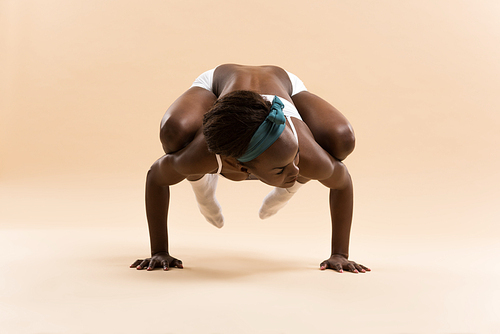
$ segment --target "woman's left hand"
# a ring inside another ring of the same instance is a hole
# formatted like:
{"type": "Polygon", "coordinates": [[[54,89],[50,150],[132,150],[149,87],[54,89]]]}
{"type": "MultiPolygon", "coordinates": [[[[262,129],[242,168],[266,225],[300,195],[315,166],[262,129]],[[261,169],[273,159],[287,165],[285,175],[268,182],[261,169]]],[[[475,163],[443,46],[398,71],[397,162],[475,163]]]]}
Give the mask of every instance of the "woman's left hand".
{"type": "Polygon", "coordinates": [[[335,270],[341,274],[344,270],[356,273],[364,273],[372,270],[365,266],[349,260],[341,255],[332,255],[330,258],[324,261],[320,265],[321,270],[331,269],[335,270]]]}

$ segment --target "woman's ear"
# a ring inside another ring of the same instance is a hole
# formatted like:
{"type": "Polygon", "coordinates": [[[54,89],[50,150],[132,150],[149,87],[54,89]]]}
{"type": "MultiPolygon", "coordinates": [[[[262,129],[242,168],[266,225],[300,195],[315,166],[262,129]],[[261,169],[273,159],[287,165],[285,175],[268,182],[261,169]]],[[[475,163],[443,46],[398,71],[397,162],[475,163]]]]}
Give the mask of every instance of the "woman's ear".
{"type": "Polygon", "coordinates": [[[238,170],[244,173],[249,173],[248,168],[249,170],[249,166],[243,165],[245,164],[232,157],[227,157],[226,159],[229,163],[237,168],[237,170],[238,170]]]}
{"type": "Polygon", "coordinates": [[[236,161],[236,165],[239,170],[240,171],[244,173],[249,173],[248,168],[249,170],[249,166],[244,165],[244,163],[240,162],[239,161],[235,159],[236,161]]]}
{"type": "Polygon", "coordinates": [[[240,164],[237,165],[240,171],[244,173],[249,173],[248,170],[248,168],[240,164]]]}
{"type": "Polygon", "coordinates": [[[236,162],[236,166],[238,169],[240,171],[244,173],[248,173],[248,167],[244,165],[242,164],[244,163],[242,163],[237,160],[235,160],[236,162]]]}

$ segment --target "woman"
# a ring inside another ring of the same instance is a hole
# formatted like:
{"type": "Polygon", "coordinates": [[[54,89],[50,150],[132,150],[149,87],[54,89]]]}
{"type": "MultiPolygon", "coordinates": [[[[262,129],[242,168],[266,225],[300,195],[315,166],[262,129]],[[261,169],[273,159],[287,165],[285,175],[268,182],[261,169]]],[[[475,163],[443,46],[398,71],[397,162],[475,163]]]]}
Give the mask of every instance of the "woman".
{"type": "Polygon", "coordinates": [[[204,73],[194,82],[193,86],[174,102],[162,119],[160,137],[166,154],[156,161],[149,170],[146,183],[146,207],[151,246],[151,258],[136,261],[131,267],[150,270],[161,266],[165,271],[172,267],[182,268],[182,262],[169,254],[168,247],[167,222],[169,195],[169,187],[185,179],[191,182],[201,212],[209,222],[220,228],[224,222],[220,207],[215,197],[218,174],[235,181],[256,179],[275,187],[264,200],[258,215],[264,219],[271,216],[284,206],[301,185],[312,179],[317,180],[330,189],[330,205],[332,228],[332,255],[320,264],[320,270],[333,269],[339,272],[346,270],[356,273],[370,271],[367,267],[348,260],[349,238],[352,218],[353,196],[352,182],[346,167],[341,161],[354,150],[354,135],[348,120],[329,103],[308,92],[302,82],[294,75],[276,66],[247,66],[232,64],[225,64],[204,73]]]}

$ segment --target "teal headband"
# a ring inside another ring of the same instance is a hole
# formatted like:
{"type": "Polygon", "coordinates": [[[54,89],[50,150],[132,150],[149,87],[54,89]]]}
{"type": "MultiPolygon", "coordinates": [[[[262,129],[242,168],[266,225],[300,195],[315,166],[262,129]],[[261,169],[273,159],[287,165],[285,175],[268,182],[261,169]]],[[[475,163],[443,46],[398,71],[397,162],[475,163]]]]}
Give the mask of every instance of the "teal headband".
{"type": "Polygon", "coordinates": [[[285,128],[285,117],[283,111],[284,105],[276,95],[273,100],[270,113],[254,134],[250,141],[247,151],[240,157],[236,159],[241,162],[247,162],[252,160],[261,154],[277,140],[285,128]]]}

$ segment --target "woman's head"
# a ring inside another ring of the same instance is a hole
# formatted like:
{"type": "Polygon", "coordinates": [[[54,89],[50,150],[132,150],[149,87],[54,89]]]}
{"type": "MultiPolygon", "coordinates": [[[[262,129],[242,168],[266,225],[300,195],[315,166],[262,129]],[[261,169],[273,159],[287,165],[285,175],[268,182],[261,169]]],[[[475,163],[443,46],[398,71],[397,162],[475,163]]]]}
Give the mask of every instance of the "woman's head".
{"type": "Polygon", "coordinates": [[[224,96],[217,100],[212,108],[204,115],[203,124],[203,132],[209,151],[219,155],[237,158],[241,157],[246,151],[253,135],[269,114],[271,107],[271,103],[255,92],[249,91],[234,91],[224,96]]]}
{"type": "Polygon", "coordinates": [[[236,159],[242,171],[251,173],[267,184],[282,187],[290,187],[295,181],[298,174],[298,144],[294,137],[290,128],[285,126],[285,118],[282,112],[283,105],[277,97],[271,104],[258,94],[250,91],[235,91],[224,96],[215,103],[212,109],[205,114],[203,122],[203,130],[209,151],[217,154],[236,159]]]}

